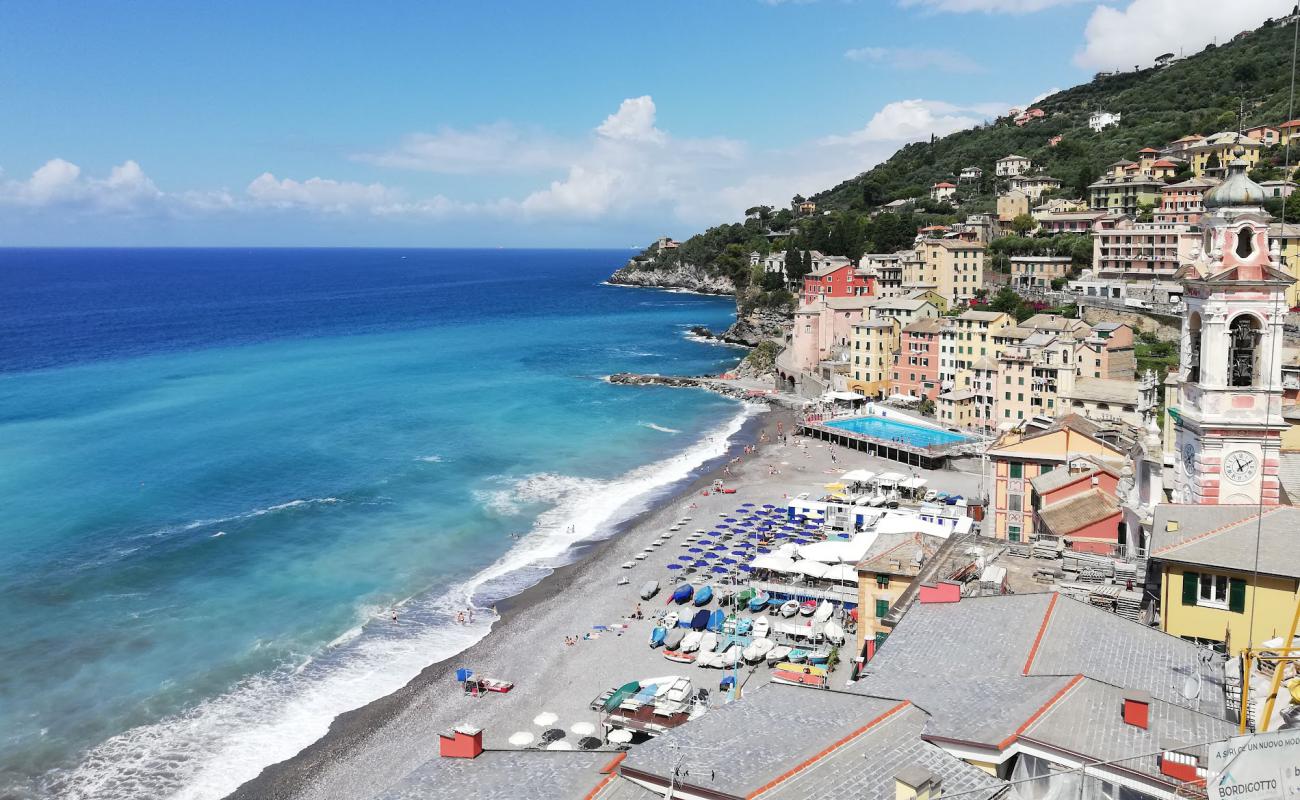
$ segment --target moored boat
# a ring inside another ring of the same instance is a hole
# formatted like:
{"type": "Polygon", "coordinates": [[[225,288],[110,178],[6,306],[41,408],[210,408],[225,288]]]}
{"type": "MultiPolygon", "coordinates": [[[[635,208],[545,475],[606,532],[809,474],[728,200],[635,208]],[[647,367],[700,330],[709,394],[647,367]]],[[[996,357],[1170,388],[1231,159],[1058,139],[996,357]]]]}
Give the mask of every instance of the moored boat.
{"type": "Polygon", "coordinates": [[[659,584],[657,580],[651,580],[644,583],[641,587],[639,593],[642,600],[650,600],[659,590],[659,584]]]}
{"type": "Polygon", "coordinates": [[[755,612],[760,611],[766,606],[769,601],[769,595],[763,591],[759,591],[749,600],[748,605],[750,611],[755,612]]]}
{"type": "Polygon", "coordinates": [[[696,590],[694,597],[694,605],[699,606],[707,605],[712,600],[713,594],[713,590],[711,586],[705,585],[696,590]]]}
{"type": "Polygon", "coordinates": [[[781,616],[787,618],[795,616],[799,611],[799,602],[795,600],[789,600],[782,604],[779,609],[781,616]]]}
{"type": "Polygon", "coordinates": [[[694,588],[691,584],[685,583],[675,588],[669,600],[671,602],[675,602],[679,604],[683,604],[689,602],[694,594],[694,588]]]}

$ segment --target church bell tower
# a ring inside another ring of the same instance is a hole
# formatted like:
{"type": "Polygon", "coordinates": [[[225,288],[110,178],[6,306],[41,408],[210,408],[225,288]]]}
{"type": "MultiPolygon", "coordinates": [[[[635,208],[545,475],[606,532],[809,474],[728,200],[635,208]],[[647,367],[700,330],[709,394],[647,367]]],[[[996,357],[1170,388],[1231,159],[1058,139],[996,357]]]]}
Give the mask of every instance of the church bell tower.
{"type": "Polygon", "coordinates": [[[1247,165],[1238,152],[1224,181],[1204,197],[1203,239],[1191,262],[1179,271],[1185,285],[1186,314],[1182,324],[1180,388],[1176,404],[1171,402],[1169,417],[1175,427],[1176,460],[1173,502],[1201,504],[1280,504],[1279,470],[1280,434],[1288,427],[1281,415],[1283,322],[1288,309],[1284,292],[1293,280],[1280,269],[1276,241],[1270,246],[1264,190],[1246,175],[1247,165]]]}

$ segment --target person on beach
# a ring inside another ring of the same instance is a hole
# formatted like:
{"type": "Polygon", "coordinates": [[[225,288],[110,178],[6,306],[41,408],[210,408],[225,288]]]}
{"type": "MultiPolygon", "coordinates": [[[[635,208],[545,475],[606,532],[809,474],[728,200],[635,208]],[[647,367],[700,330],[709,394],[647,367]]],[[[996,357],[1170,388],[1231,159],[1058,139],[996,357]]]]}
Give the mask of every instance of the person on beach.
{"type": "Polygon", "coordinates": [[[458,611],[456,618],[456,623],[459,625],[465,625],[465,616],[463,611],[458,611]]]}
{"type": "Polygon", "coordinates": [[[633,619],[643,619],[643,614],[641,604],[638,603],[635,608],[633,615],[633,619]]]}
{"type": "Polygon", "coordinates": [[[472,625],[474,616],[474,611],[472,607],[467,609],[467,623],[472,625]]]}

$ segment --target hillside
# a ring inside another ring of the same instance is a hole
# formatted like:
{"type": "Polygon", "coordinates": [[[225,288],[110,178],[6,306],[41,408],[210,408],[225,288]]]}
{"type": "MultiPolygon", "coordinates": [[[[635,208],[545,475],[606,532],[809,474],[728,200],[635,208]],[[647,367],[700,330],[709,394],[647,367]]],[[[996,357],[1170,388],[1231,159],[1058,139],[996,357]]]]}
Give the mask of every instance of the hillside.
{"type": "Polygon", "coordinates": [[[964,166],[982,167],[984,179],[961,186],[962,214],[992,212],[995,193],[994,160],[1012,153],[1030,157],[1036,166],[1065,182],[1061,194],[1076,197],[1109,163],[1134,156],[1141,147],[1160,147],[1187,134],[1207,134],[1237,127],[1239,101],[1245,99],[1244,125],[1278,124],[1287,118],[1293,31],[1290,26],[1269,22],[1218,47],[1212,45],[1170,65],[1102,77],[1047,97],[1037,105],[1046,115],[1019,128],[1007,117],[930,141],[906,145],[881,164],[810,198],[817,204],[817,214],[799,217],[791,209],[753,208],[745,222],[715,226],[662,253],[653,245],[617,273],[613,281],[663,285],[662,272],[675,271],[734,286],[740,311],[788,306],[793,299],[777,285],[763,285],[762,271],[749,267],[749,251],[808,249],[855,258],[866,252],[891,252],[908,246],[918,226],[955,221],[955,208],[923,199],[905,213],[871,214],[881,205],[895,199],[924,197],[930,184],[955,177],[964,166]],[[1087,128],[1088,115],[1098,109],[1122,114],[1122,124],[1096,133],[1087,128]],[[1062,136],[1058,146],[1049,146],[1049,138],[1062,136]]]}

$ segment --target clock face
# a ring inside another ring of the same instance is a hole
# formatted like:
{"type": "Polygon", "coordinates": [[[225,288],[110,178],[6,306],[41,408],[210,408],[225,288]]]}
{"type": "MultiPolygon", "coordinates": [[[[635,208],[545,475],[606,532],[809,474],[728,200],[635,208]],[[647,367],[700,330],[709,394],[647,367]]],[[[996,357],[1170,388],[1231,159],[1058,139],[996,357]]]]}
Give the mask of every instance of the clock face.
{"type": "Polygon", "coordinates": [[[1189,442],[1184,445],[1182,452],[1183,461],[1186,472],[1190,475],[1195,471],[1195,463],[1196,451],[1194,445],[1189,442]]]}
{"type": "Polygon", "coordinates": [[[1254,455],[1245,451],[1234,451],[1225,458],[1223,468],[1224,474],[1227,479],[1237,483],[1243,483],[1253,478],[1256,473],[1258,464],[1254,455]]]}

